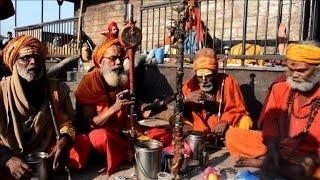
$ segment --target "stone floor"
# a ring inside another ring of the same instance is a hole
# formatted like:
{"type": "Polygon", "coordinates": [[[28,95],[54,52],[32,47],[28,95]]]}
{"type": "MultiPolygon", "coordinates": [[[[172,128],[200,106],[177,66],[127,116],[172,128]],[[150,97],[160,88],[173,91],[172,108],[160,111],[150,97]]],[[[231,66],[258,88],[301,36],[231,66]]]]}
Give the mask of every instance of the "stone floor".
{"type": "MultiPolygon", "coordinates": [[[[262,179],[269,180],[274,178],[269,178],[265,175],[258,169],[254,168],[233,168],[234,163],[233,159],[229,155],[225,148],[218,150],[212,150],[209,156],[208,166],[219,168],[225,180],[227,179],[231,180],[235,178],[236,173],[242,170],[249,170],[255,174],[262,179]]],[[[119,170],[110,177],[107,177],[103,164],[97,165],[90,165],[87,170],[79,173],[71,172],[72,176],[71,176],[73,180],[98,180],[113,179],[117,180],[121,179],[132,180],[138,179],[134,175],[134,163],[124,165],[119,168],[119,170]]],[[[206,168],[196,167],[191,168],[186,168],[188,173],[183,175],[182,179],[200,179],[202,171],[206,168]]],[[[53,179],[67,179],[65,175],[61,174],[53,179]]]]}

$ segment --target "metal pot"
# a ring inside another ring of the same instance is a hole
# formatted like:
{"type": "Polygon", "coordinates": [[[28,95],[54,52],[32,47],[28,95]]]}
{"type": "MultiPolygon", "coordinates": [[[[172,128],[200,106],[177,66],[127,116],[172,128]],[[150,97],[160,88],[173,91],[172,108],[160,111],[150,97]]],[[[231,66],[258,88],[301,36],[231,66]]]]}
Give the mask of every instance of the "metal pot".
{"type": "Polygon", "coordinates": [[[33,170],[34,174],[32,178],[31,179],[43,180],[47,180],[48,178],[48,163],[47,165],[48,154],[45,152],[40,152],[36,153],[29,154],[26,156],[26,160],[29,165],[33,170]]]}
{"type": "Polygon", "coordinates": [[[203,153],[205,149],[205,143],[204,138],[205,140],[205,134],[201,132],[197,131],[192,131],[187,138],[187,141],[192,151],[192,159],[195,160],[202,160],[203,153]]]}
{"type": "Polygon", "coordinates": [[[137,178],[140,180],[144,180],[157,179],[157,174],[160,170],[160,167],[161,155],[163,147],[162,143],[156,140],[148,140],[150,141],[145,141],[137,142],[135,145],[135,149],[136,169],[135,167],[137,178]]]}

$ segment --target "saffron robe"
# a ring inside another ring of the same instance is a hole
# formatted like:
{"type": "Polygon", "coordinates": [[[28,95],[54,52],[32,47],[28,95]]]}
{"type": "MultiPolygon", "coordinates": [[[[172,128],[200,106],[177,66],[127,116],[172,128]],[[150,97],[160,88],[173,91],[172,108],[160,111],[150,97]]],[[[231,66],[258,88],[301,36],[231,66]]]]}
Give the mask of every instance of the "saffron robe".
{"type": "MultiPolygon", "coordinates": [[[[214,87],[214,96],[216,100],[214,105],[209,107],[210,109],[206,107],[197,105],[192,103],[185,103],[185,113],[184,120],[189,121],[193,124],[193,129],[197,131],[208,131],[216,125],[218,121],[217,112],[218,114],[219,103],[221,95],[220,91],[223,78],[225,78],[225,83],[223,95],[223,100],[221,116],[220,121],[224,121],[233,126],[237,126],[240,120],[244,117],[248,117],[249,114],[246,109],[244,100],[239,86],[236,80],[230,76],[226,74],[218,73],[217,76],[216,82],[219,86],[214,87]],[[211,114],[207,112],[211,110],[211,114]]],[[[194,76],[184,84],[182,90],[185,97],[192,93],[192,92],[200,90],[199,84],[196,76],[194,76]]]]}
{"type": "Polygon", "coordinates": [[[262,131],[248,131],[237,128],[232,128],[227,131],[226,136],[226,145],[232,157],[242,156],[243,157],[254,158],[265,155],[267,151],[267,147],[263,143],[263,139],[271,137],[279,140],[279,145],[280,151],[283,157],[294,162],[296,157],[303,156],[310,154],[319,154],[320,150],[320,114],[316,113],[314,120],[309,129],[307,136],[300,140],[294,139],[299,133],[303,132],[308,120],[308,116],[311,111],[311,101],[320,96],[320,88],[316,89],[312,96],[311,95],[301,107],[299,104],[299,92],[295,93],[293,111],[292,115],[288,118],[287,108],[287,103],[291,86],[285,81],[274,84],[271,91],[266,105],[262,112],[260,120],[262,121],[263,125],[262,131]]]}
{"type": "MultiPolygon", "coordinates": [[[[128,161],[128,139],[121,136],[121,130],[127,130],[129,121],[127,115],[126,110],[119,110],[103,127],[97,128],[92,130],[89,134],[90,141],[94,149],[104,154],[106,159],[107,172],[109,175],[113,173],[120,164],[128,161]]],[[[99,115],[105,112],[114,104],[116,99],[115,95],[125,89],[118,89],[109,93],[103,82],[98,67],[95,70],[86,74],[81,81],[78,86],[75,95],[77,102],[81,105],[90,105],[95,106],[96,110],[96,114],[99,115]]]]}

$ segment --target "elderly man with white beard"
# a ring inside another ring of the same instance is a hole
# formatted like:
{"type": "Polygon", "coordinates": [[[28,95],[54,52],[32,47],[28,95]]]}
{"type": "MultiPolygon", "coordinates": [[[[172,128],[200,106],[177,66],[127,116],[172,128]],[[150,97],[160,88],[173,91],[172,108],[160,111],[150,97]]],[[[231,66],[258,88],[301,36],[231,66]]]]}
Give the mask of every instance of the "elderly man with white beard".
{"type": "Polygon", "coordinates": [[[93,53],[93,60],[95,64],[95,69],[85,75],[79,84],[75,93],[75,96],[78,104],[77,108],[77,112],[81,114],[83,122],[76,122],[78,123],[87,124],[87,130],[93,148],[99,152],[105,155],[107,172],[109,175],[113,173],[120,164],[129,161],[128,152],[129,152],[128,139],[122,135],[120,131],[128,129],[129,124],[128,115],[128,105],[135,103],[125,96],[128,92],[129,81],[128,80],[128,69],[123,66],[123,64],[125,57],[125,52],[118,39],[114,38],[105,41],[100,46],[96,47],[93,53]]]}
{"type": "Polygon", "coordinates": [[[246,109],[245,103],[238,83],[232,76],[224,73],[218,73],[218,61],[214,50],[210,48],[203,48],[196,53],[196,58],[193,64],[193,68],[195,75],[184,84],[182,89],[184,97],[184,103],[185,107],[184,114],[184,122],[192,126],[193,130],[207,133],[209,141],[215,140],[211,136],[220,137],[224,137],[225,133],[229,126],[242,128],[245,129],[249,129],[252,124],[252,121],[246,109]],[[221,98],[222,100],[221,113],[220,117],[218,112],[221,98]],[[224,82],[224,90],[221,94],[221,86],[224,82]]]}
{"type": "Polygon", "coordinates": [[[286,81],[278,82],[273,85],[265,107],[261,115],[260,120],[263,125],[262,132],[256,131],[246,131],[235,128],[229,130],[226,135],[226,143],[231,156],[237,158],[236,162],[236,166],[249,166],[262,167],[269,172],[274,172],[289,179],[303,179],[320,178],[320,161],[319,157],[320,153],[320,114],[318,113],[320,106],[320,90],[319,86],[320,64],[320,46],[319,42],[313,41],[308,41],[295,44],[290,44],[287,49],[286,58],[287,60],[286,81]]]}
{"type": "Polygon", "coordinates": [[[49,153],[49,159],[54,161],[52,168],[56,170],[64,166],[63,164],[69,159],[74,168],[79,168],[79,166],[84,166],[83,159],[86,156],[77,152],[78,145],[75,141],[85,142],[86,138],[76,138],[75,131],[72,122],[74,114],[69,96],[69,89],[65,84],[47,78],[45,68],[45,48],[39,40],[30,36],[23,35],[17,37],[10,41],[4,50],[3,56],[4,64],[11,70],[12,75],[3,78],[0,83],[0,149],[0,177],[7,179],[23,179],[30,178],[33,174],[30,164],[25,161],[25,157],[29,154],[43,152],[49,153]],[[56,133],[53,124],[53,119],[56,121],[61,138],[56,141],[56,133]],[[54,116],[49,112],[55,111],[54,116]],[[48,105],[51,101],[52,106],[48,105]]]}

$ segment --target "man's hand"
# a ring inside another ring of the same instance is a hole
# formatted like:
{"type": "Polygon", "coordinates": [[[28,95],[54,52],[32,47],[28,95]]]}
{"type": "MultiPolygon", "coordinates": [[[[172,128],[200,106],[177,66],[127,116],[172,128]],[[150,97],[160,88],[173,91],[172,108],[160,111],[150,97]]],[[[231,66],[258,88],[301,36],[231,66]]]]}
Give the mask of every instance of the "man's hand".
{"type": "Polygon", "coordinates": [[[23,177],[23,178],[27,178],[31,177],[32,173],[32,169],[28,166],[28,164],[24,162],[24,161],[19,158],[15,156],[12,156],[5,164],[5,166],[9,168],[11,174],[14,178],[19,179],[23,177]]]}
{"type": "Polygon", "coordinates": [[[205,100],[204,102],[202,91],[195,91],[193,92],[192,92],[185,97],[184,98],[184,102],[189,102],[197,104],[204,104],[205,100]]]}
{"type": "Polygon", "coordinates": [[[64,166],[68,158],[68,154],[70,149],[71,141],[70,143],[70,138],[64,137],[63,137],[59,140],[58,140],[55,146],[49,155],[49,158],[54,156],[53,167],[54,170],[58,170],[59,168],[64,166]]]}
{"type": "Polygon", "coordinates": [[[223,137],[228,127],[228,123],[224,121],[221,121],[217,123],[213,129],[211,129],[211,132],[213,136],[223,137]]]}
{"type": "Polygon", "coordinates": [[[129,99],[126,97],[129,92],[128,90],[125,90],[120,92],[115,96],[117,97],[116,102],[110,107],[115,111],[113,112],[117,112],[121,110],[129,105],[134,104],[134,101],[130,99],[129,99]]]}

